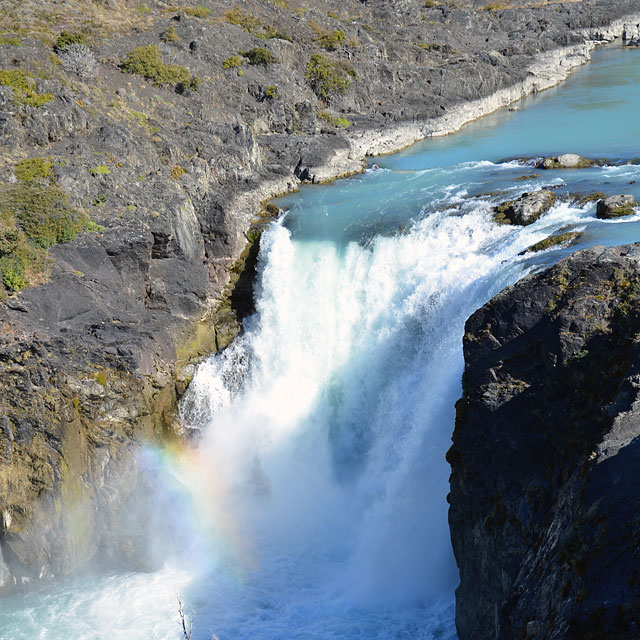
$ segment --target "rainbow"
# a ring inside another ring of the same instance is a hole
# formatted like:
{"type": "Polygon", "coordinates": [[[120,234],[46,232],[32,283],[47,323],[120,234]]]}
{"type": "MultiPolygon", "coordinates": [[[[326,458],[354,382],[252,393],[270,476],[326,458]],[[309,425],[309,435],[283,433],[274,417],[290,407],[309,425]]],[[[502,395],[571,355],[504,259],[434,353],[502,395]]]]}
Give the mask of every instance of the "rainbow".
{"type": "Polygon", "coordinates": [[[206,455],[199,447],[188,443],[173,442],[158,446],[154,445],[146,447],[143,454],[146,462],[151,464],[152,468],[164,471],[173,479],[170,490],[187,510],[193,529],[194,536],[207,545],[213,558],[224,564],[227,570],[231,567],[237,578],[242,581],[247,574],[256,570],[258,566],[253,538],[242,525],[238,512],[234,507],[238,500],[234,500],[232,489],[228,480],[222,472],[224,465],[207,451],[206,455]]]}

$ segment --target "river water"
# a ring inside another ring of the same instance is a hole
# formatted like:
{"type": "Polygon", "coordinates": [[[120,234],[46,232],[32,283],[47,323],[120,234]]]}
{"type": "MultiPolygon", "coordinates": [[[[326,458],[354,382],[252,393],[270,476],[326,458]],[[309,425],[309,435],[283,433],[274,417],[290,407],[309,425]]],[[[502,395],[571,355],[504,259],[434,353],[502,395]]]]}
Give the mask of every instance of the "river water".
{"type": "Polygon", "coordinates": [[[580,207],[570,194],[633,193],[640,202],[640,166],[623,163],[640,155],[640,51],[613,47],[595,53],[593,62],[557,88],[519,102],[517,111],[503,110],[472,124],[455,136],[425,141],[401,153],[376,160],[365,173],[327,186],[309,187],[277,201],[288,213],[261,238],[257,314],[246,321],[246,333],[228,349],[200,366],[181,407],[182,423],[195,434],[194,446],[181,450],[145,450],[142,461],[155,479],[157,508],[173,537],[158,550],[163,560],[156,571],[89,577],[0,601],[0,637],[7,640],[176,640],[182,637],[178,624],[177,596],[195,616],[193,640],[302,640],[455,638],[453,593],[458,579],[447,527],[448,466],[444,458],[453,429],[455,400],[461,395],[462,343],[465,319],[493,295],[527,273],[553,263],[577,247],[520,255],[525,248],[559,231],[583,231],[578,247],[640,241],[640,215],[613,221],[596,220],[594,202],[580,207]],[[562,197],[548,215],[526,228],[499,226],[491,220],[491,207],[498,201],[543,187],[553,188],[562,197]],[[607,167],[542,172],[517,159],[567,152],[611,160],[607,167]]]}

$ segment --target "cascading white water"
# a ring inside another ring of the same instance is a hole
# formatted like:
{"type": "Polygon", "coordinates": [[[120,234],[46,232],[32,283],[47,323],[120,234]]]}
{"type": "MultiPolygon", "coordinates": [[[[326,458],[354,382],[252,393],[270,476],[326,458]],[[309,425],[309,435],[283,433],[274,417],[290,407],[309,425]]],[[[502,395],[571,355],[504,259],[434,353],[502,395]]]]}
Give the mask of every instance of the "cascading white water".
{"type": "MultiPolygon", "coordinates": [[[[517,253],[548,233],[535,228],[518,232],[492,223],[487,202],[463,199],[460,194],[447,198],[462,209],[432,213],[403,233],[388,237],[379,236],[365,245],[352,241],[342,248],[330,241],[296,241],[282,224],[274,224],[262,238],[257,314],[247,322],[246,333],[224,352],[201,365],[182,404],[182,422],[200,432],[199,453],[208,474],[215,469],[215,488],[202,489],[208,500],[216,500],[213,527],[217,546],[232,550],[216,556],[207,577],[194,589],[206,612],[206,623],[223,640],[330,637],[393,638],[452,637],[451,596],[456,577],[447,524],[448,466],[445,461],[463,364],[460,346],[466,317],[488,297],[521,274],[526,267],[517,253]],[[231,573],[243,583],[240,591],[229,582],[231,573]],[[223,538],[234,538],[235,544],[222,546],[223,538]],[[214,522],[225,522],[222,531],[214,522]]],[[[207,477],[189,480],[207,485],[207,477]]]]}

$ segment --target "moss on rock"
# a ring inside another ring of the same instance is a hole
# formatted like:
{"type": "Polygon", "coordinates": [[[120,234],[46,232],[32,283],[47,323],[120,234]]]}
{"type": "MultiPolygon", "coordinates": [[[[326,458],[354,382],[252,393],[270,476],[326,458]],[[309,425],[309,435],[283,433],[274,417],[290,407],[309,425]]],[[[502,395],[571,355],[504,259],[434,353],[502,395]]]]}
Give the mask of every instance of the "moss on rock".
{"type": "Polygon", "coordinates": [[[575,243],[582,236],[582,232],[567,232],[561,234],[553,235],[527,248],[522,254],[538,252],[560,245],[567,245],[575,243]]]}

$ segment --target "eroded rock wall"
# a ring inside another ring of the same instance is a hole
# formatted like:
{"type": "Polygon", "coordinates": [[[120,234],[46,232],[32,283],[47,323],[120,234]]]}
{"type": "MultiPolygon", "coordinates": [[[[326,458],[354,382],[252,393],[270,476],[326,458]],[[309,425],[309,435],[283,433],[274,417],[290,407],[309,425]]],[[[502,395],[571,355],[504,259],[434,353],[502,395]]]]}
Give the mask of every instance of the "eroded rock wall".
{"type": "Polygon", "coordinates": [[[466,322],[464,396],[458,403],[453,445],[447,455],[452,467],[449,519],[454,550],[462,579],[457,592],[457,625],[461,640],[531,638],[632,639],[640,634],[640,482],[638,478],[640,446],[640,245],[615,248],[596,248],[574,254],[541,274],[530,276],[499,294],[466,322]]]}

